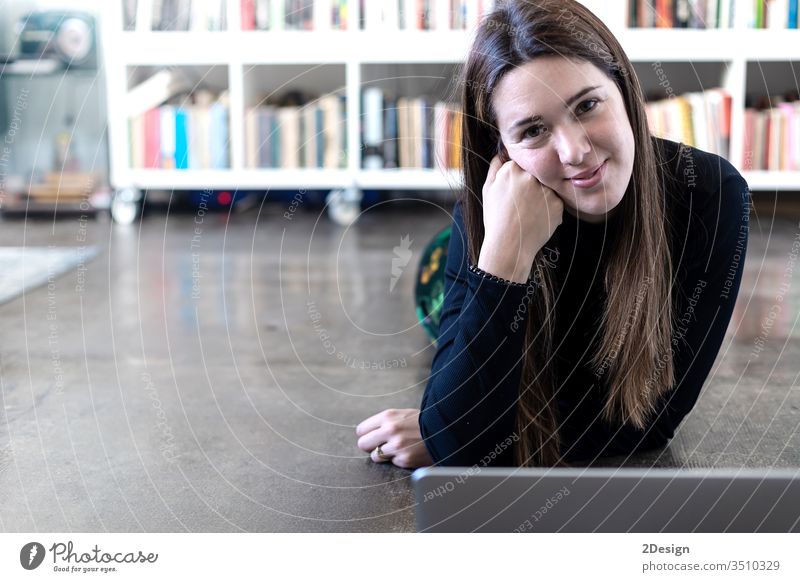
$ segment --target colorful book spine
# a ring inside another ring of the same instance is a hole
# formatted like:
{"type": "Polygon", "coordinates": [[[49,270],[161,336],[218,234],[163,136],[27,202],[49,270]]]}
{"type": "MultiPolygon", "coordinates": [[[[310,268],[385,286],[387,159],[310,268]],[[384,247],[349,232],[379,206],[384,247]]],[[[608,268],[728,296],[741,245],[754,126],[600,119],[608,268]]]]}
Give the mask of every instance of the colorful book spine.
{"type": "MultiPolygon", "coordinates": [[[[627,17],[628,28],[691,28],[698,29],[731,28],[734,9],[739,10],[751,10],[751,26],[756,26],[756,4],[763,4],[764,0],[628,0],[627,17]]],[[[783,3],[793,0],[778,0],[783,3]]]]}
{"type": "Polygon", "coordinates": [[[384,168],[397,168],[399,164],[398,153],[398,131],[397,108],[397,101],[393,98],[386,98],[385,102],[384,119],[384,168]]]}
{"type": "Polygon", "coordinates": [[[482,17],[495,7],[495,0],[360,0],[361,17],[359,25],[363,30],[474,30],[482,17]]]}
{"type": "MultiPolygon", "coordinates": [[[[267,30],[271,31],[292,30],[314,31],[327,30],[340,30],[346,28],[347,18],[347,0],[238,0],[241,2],[242,30],[267,30]]],[[[377,1],[373,0],[372,5],[380,5],[377,1]]]]}
{"type": "Polygon", "coordinates": [[[338,169],[346,167],[345,141],[346,137],[346,100],[344,96],[326,95],[304,105],[281,106],[269,105],[248,108],[245,114],[245,161],[248,168],[279,168],[286,169],[317,168],[338,169]]]}
{"type": "Polygon", "coordinates": [[[780,97],[770,99],[758,100],[757,104],[772,103],[772,105],[764,108],[749,107],[744,110],[744,150],[742,164],[743,170],[800,171],[800,101],[787,101],[780,97]]]}
{"type": "Polygon", "coordinates": [[[366,168],[403,168],[446,169],[459,167],[458,153],[460,146],[456,119],[460,116],[457,104],[434,101],[424,95],[416,98],[386,96],[380,89],[370,88],[364,92],[365,109],[365,120],[362,126],[362,140],[364,155],[362,165],[366,168]]]}
{"type": "Polygon", "coordinates": [[[175,107],[170,105],[165,105],[160,108],[160,125],[161,131],[160,135],[161,163],[161,168],[166,169],[175,169],[175,107]]]}
{"type": "Polygon", "coordinates": [[[240,0],[241,20],[241,28],[243,31],[254,30],[256,29],[256,4],[255,0],[240,0]]]}
{"type": "Polygon", "coordinates": [[[725,157],[729,156],[732,97],[722,89],[716,88],[703,92],[688,93],[669,99],[647,102],[646,107],[649,128],[653,135],[680,142],[725,157]]]}
{"type": "Polygon", "coordinates": [[[273,108],[266,107],[255,109],[257,133],[257,140],[254,147],[257,151],[255,158],[257,158],[258,163],[253,166],[267,168],[274,167],[272,156],[272,130],[273,132],[272,120],[273,108]]]}
{"type": "Polygon", "coordinates": [[[144,167],[149,168],[161,168],[160,138],[160,113],[158,109],[150,109],[145,114],[145,145],[144,167]]]}
{"type": "Polygon", "coordinates": [[[210,160],[210,167],[214,169],[224,169],[229,167],[228,158],[228,109],[222,103],[215,103],[211,105],[209,112],[210,122],[209,146],[210,160]]]}
{"type": "Polygon", "coordinates": [[[320,168],[324,168],[324,152],[325,146],[324,117],[323,112],[319,107],[315,107],[315,120],[316,132],[315,136],[316,142],[316,154],[315,167],[320,168]]]}
{"type": "Polygon", "coordinates": [[[188,115],[187,110],[183,107],[178,107],[175,112],[175,161],[177,169],[187,169],[189,162],[188,139],[188,115]]]}

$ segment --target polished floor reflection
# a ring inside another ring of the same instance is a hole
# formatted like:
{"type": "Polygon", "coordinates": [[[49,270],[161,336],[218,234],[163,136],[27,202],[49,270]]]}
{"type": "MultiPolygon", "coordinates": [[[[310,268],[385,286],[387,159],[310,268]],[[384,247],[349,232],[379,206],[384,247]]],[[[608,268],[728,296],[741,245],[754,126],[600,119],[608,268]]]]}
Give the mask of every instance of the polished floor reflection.
{"type": "MultiPolygon", "coordinates": [[[[414,515],[408,471],[373,463],[355,447],[354,426],[367,416],[388,407],[415,407],[419,404],[433,353],[414,311],[413,289],[418,259],[427,241],[450,220],[447,210],[433,204],[391,202],[372,208],[351,228],[337,227],[311,209],[268,205],[239,214],[150,214],[141,223],[125,229],[100,221],[58,220],[6,221],[0,235],[1,246],[100,246],[101,254],[85,266],[0,307],[0,360],[3,415],[0,419],[0,531],[412,531],[414,515]],[[405,236],[412,256],[397,274],[405,236]]],[[[744,280],[734,317],[716,364],[697,405],[667,450],[629,459],[604,459],[602,464],[721,466],[800,466],[800,390],[798,386],[800,282],[797,262],[799,220],[762,213],[753,218],[744,280]]]]}

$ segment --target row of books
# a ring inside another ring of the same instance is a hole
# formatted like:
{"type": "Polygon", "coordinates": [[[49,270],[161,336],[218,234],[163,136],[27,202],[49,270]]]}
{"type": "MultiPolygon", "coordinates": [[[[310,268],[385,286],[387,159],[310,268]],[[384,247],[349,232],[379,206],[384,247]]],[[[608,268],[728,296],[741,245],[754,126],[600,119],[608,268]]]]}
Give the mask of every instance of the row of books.
{"type": "MultiPolygon", "coordinates": [[[[798,28],[798,0],[629,0],[628,27],[655,28],[732,28],[736,11],[746,11],[749,28],[798,28]]],[[[361,0],[361,28],[367,30],[472,30],[483,15],[492,10],[497,0],[361,0]]],[[[349,0],[229,0],[241,2],[242,30],[343,30],[347,28],[349,0]]],[[[130,31],[186,31],[225,30],[227,26],[227,0],[121,0],[123,4],[124,29],[130,31]]]]}
{"type": "Polygon", "coordinates": [[[746,108],[744,112],[744,158],[742,162],[742,170],[796,171],[800,170],[800,113],[800,101],[783,101],[777,98],[775,105],[766,109],[746,108]]]}
{"type": "Polygon", "coordinates": [[[305,105],[261,105],[248,108],[244,115],[245,163],[247,168],[278,168],[282,169],[313,168],[338,169],[347,167],[346,146],[346,114],[345,99],[343,95],[327,94],[305,105]]]}
{"type": "Polygon", "coordinates": [[[362,142],[363,151],[362,166],[367,169],[402,168],[432,168],[447,169],[460,167],[459,151],[461,136],[461,114],[459,105],[440,101],[434,101],[424,96],[415,98],[386,96],[381,88],[371,87],[363,91],[362,142]]]}
{"type": "Polygon", "coordinates": [[[697,28],[702,29],[733,28],[735,15],[741,11],[745,16],[748,27],[760,29],[767,28],[777,29],[798,28],[798,0],[629,0],[628,23],[629,27],[655,28],[697,28]]]}
{"type": "Polygon", "coordinates": [[[171,169],[224,169],[229,167],[228,142],[228,118],[229,104],[227,91],[216,97],[210,91],[199,90],[188,99],[148,109],[142,113],[129,118],[129,141],[130,163],[132,168],[171,169]]]}
{"type": "Polygon", "coordinates": [[[702,29],[725,28],[732,28],[736,0],[629,0],[628,27],[655,28],[698,28],[702,29]]]}
{"type": "Polygon", "coordinates": [[[123,24],[124,30],[141,32],[156,31],[212,31],[225,30],[227,26],[227,11],[226,0],[123,0],[123,24]]]}
{"type": "MultiPolygon", "coordinates": [[[[363,166],[367,169],[403,168],[459,168],[461,116],[457,105],[437,102],[432,109],[425,98],[383,99],[378,107],[377,95],[367,93],[363,133],[363,166]]],[[[253,107],[245,113],[245,151],[247,168],[319,168],[334,169],[346,167],[345,129],[343,102],[334,96],[321,97],[316,105],[301,107],[253,107]]],[[[228,169],[228,108],[221,99],[209,105],[201,106],[163,105],[130,120],[131,168],[192,169],[228,169]]],[[[719,109],[710,96],[697,93],[648,104],[648,119],[654,134],[724,156],[728,154],[730,131],[729,100],[723,97],[719,109]]],[[[769,109],[746,108],[744,114],[744,152],[742,170],[800,171],[800,101],[780,103],[769,109]]]]}
{"type": "Polygon", "coordinates": [[[645,104],[649,127],[652,133],[658,136],[680,142],[725,157],[729,155],[731,124],[731,111],[732,99],[730,94],[718,88],[700,92],[693,92],[663,100],[649,101],[645,104]]]}
{"type": "Polygon", "coordinates": [[[798,29],[798,0],[755,0],[749,15],[749,23],[751,28],[766,29],[766,28],[775,29],[798,29]]]}
{"type": "Polygon", "coordinates": [[[361,20],[360,27],[365,30],[474,30],[482,16],[494,8],[495,0],[360,0],[361,20]]]}
{"type": "Polygon", "coordinates": [[[343,30],[347,28],[347,11],[348,0],[239,0],[241,5],[242,30],[343,30]]]}
{"type": "MultiPolygon", "coordinates": [[[[131,89],[126,97],[125,110],[130,122],[131,168],[191,169],[228,167],[229,103],[227,90],[216,96],[209,89],[195,89],[198,84],[179,69],[158,70],[131,89]]],[[[362,159],[364,168],[460,168],[461,115],[459,105],[422,97],[391,97],[378,87],[367,87],[362,94],[362,159]]],[[[293,91],[274,104],[250,108],[245,113],[245,154],[247,166],[253,168],[346,168],[346,109],[344,95],[325,95],[313,101],[293,91]]],[[[663,100],[648,101],[645,108],[652,133],[728,157],[731,127],[731,96],[721,88],[693,92],[663,100]]],[[[796,91],[785,95],[748,102],[745,111],[745,169],[766,170],[800,170],[800,101],[796,91]]]]}

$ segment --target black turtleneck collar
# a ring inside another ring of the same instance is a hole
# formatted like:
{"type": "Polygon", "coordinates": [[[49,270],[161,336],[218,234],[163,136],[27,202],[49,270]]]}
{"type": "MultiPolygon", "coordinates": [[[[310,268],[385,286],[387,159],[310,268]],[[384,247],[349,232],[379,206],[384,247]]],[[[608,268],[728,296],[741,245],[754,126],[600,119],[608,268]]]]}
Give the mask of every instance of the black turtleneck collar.
{"type": "Polygon", "coordinates": [[[619,222],[621,215],[621,208],[617,207],[605,221],[601,222],[589,222],[584,220],[580,220],[565,210],[563,214],[562,223],[559,228],[563,233],[570,233],[570,237],[600,239],[613,235],[618,227],[619,222]]]}

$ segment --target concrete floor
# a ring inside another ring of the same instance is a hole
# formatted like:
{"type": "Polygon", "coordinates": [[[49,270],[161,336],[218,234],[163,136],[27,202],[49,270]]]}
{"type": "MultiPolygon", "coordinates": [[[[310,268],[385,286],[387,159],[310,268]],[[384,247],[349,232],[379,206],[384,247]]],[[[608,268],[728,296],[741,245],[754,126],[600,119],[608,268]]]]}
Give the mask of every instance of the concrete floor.
{"type": "MultiPolygon", "coordinates": [[[[0,246],[101,246],[101,256],[78,270],[0,307],[0,405],[0,531],[268,531],[414,531],[414,511],[408,471],[373,463],[356,447],[355,424],[387,407],[418,407],[433,353],[414,313],[413,288],[419,253],[434,233],[450,221],[447,211],[435,205],[408,206],[393,201],[368,210],[354,228],[336,227],[313,211],[276,204],[228,217],[220,214],[148,215],[142,223],[125,229],[104,221],[58,220],[5,221],[0,230],[0,246]],[[391,293],[393,249],[408,234],[413,257],[391,293]]],[[[800,387],[798,383],[800,284],[789,254],[800,229],[797,219],[775,218],[762,209],[751,221],[750,247],[736,312],[712,375],[697,405],[667,450],[630,459],[604,459],[601,464],[661,466],[800,466],[800,387]],[[754,341],[765,334],[765,348],[754,355],[754,341]],[[768,316],[774,304],[783,306],[776,318],[768,316]]]]}

